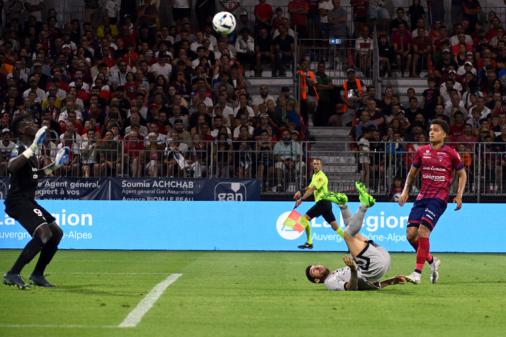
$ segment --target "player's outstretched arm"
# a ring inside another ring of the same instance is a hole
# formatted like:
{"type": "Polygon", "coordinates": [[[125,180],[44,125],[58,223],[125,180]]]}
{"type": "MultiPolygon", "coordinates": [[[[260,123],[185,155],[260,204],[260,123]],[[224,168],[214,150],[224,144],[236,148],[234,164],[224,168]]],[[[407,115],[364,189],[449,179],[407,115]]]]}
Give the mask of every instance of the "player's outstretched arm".
{"type": "Polygon", "coordinates": [[[403,206],[407,201],[409,197],[409,194],[414,183],[417,174],[419,170],[419,169],[413,166],[409,170],[403,190],[398,202],[400,206],[403,206]]]}
{"type": "Polygon", "coordinates": [[[343,258],[343,262],[349,267],[351,271],[351,275],[350,279],[345,285],[345,289],[348,291],[358,290],[358,283],[357,266],[355,262],[351,256],[347,255],[346,254],[343,258]]]}
{"type": "Polygon", "coordinates": [[[15,172],[21,169],[28,161],[32,156],[36,154],[39,146],[43,144],[46,135],[47,127],[43,125],[36,133],[33,140],[32,144],[27,148],[20,154],[10,159],[7,167],[9,172],[15,172]]]}
{"type": "Polygon", "coordinates": [[[457,171],[458,183],[458,188],[456,196],[453,201],[457,204],[455,210],[457,210],[461,209],[462,205],[462,199],[466,184],[467,180],[467,174],[464,168],[461,168],[463,169],[457,171]]]}
{"type": "Polygon", "coordinates": [[[381,289],[391,285],[401,284],[405,284],[407,281],[406,277],[404,276],[399,275],[382,281],[376,282],[373,283],[378,286],[381,289]]]}

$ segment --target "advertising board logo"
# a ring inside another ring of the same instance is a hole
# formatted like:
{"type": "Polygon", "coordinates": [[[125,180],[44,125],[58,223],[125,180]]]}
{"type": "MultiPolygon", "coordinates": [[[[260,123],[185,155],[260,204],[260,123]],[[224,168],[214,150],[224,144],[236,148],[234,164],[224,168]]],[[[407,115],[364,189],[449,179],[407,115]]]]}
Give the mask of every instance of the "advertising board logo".
{"type": "Polygon", "coordinates": [[[214,200],[219,201],[247,201],[247,189],[244,183],[236,182],[220,182],[215,185],[214,192],[214,200]]]}
{"type": "Polygon", "coordinates": [[[288,240],[295,240],[299,238],[304,232],[305,231],[300,232],[290,228],[287,228],[284,224],[285,220],[286,220],[290,213],[291,212],[284,212],[277,218],[276,225],[276,229],[278,233],[283,239],[288,240]]]}

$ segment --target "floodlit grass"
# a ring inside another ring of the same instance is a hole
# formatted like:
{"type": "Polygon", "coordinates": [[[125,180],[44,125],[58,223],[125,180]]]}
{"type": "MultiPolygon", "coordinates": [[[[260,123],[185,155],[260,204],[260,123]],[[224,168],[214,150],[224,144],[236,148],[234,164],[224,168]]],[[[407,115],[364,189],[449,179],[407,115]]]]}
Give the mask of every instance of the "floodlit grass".
{"type": "MultiPolygon", "coordinates": [[[[1,285],[0,290],[0,337],[84,336],[103,337],[126,336],[229,337],[250,336],[266,337],[271,336],[309,337],[330,336],[371,336],[375,337],[416,336],[506,336],[506,255],[441,254],[441,279],[438,285],[430,285],[427,272],[421,285],[398,285],[380,291],[362,292],[328,292],[321,286],[310,284],[305,278],[304,269],[307,264],[317,262],[334,267],[342,266],[342,253],[184,252],[59,251],[48,271],[48,279],[59,287],[52,289],[33,288],[25,291],[1,285]],[[172,273],[183,273],[181,277],[168,288],[135,328],[117,328],[128,314],[153,287],[172,273]]],[[[415,258],[415,254],[393,254],[392,268],[388,276],[411,272],[415,258]]],[[[17,256],[19,251],[0,251],[0,271],[6,271],[17,256]]],[[[27,279],[33,267],[33,263],[22,272],[27,279]]]]}

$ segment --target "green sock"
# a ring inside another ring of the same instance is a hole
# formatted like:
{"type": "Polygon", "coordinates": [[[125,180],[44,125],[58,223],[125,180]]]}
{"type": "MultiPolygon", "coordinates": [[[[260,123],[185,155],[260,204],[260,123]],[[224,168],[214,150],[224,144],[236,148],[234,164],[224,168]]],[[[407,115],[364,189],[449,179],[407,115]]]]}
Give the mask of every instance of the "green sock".
{"type": "Polygon", "coordinates": [[[305,230],[307,238],[307,242],[308,244],[312,244],[312,243],[311,226],[309,225],[305,227],[305,230]]]}
{"type": "Polygon", "coordinates": [[[302,217],[302,224],[303,224],[305,228],[305,232],[307,237],[307,241],[305,241],[309,244],[312,244],[312,240],[311,229],[310,222],[304,217],[302,217]]]}

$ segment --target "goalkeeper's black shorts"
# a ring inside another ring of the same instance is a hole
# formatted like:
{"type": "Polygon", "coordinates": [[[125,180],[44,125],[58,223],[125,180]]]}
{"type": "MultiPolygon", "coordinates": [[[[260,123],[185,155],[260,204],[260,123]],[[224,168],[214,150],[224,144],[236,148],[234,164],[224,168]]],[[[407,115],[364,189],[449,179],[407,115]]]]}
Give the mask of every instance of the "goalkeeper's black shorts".
{"type": "Polygon", "coordinates": [[[32,237],[34,232],[40,225],[45,224],[49,224],[55,221],[55,218],[47,211],[34,200],[24,199],[19,199],[15,200],[7,200],[5,203],[6,206],[5,211],[8,215],[18,221],[28,232],[32,237]]]}

